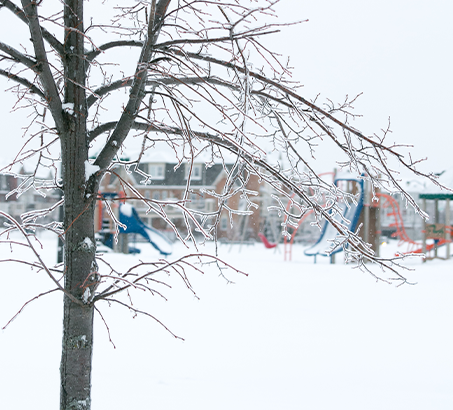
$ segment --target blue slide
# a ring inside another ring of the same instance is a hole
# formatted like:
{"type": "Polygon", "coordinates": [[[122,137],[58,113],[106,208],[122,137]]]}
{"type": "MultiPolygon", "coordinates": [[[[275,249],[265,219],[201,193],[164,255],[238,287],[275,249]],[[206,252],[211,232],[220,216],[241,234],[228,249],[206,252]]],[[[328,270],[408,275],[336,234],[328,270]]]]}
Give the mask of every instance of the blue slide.
{"type": "Polygon", "coordinates": [[[128,204],[120,204],[119,217],[120,223],[126,225],[126,229],[123,229],[120,225],[119,229],[120,233],[137,233],[141,235],[157,250],[163,255],[168,255],[172,253],[172,243],[161,233],[157,230],[148,226],[143,223],[134,207],[128,204]]]}
{"type": "MultiPolygon", "coordinates": [[[[337,204],[342,211],[343,218],[345,218],[346,222],[349,221],[348,228],[351,231],[355,231],[357,227],[360,215],[363,207],[364,199],[364,180],[353,177],[348,174],[341,174],[335,179],[334,184],[336,185],[338,181],[353,181],[357,182],[359,198],[356,204],[351,203],[348,207],[345,203],[337,204]]],[[[305,255],[315,257],[315,264],[316,262],[316,255],[327,257],[342,251],[341,246],[330,253],[328,251],[332,246],[332,242],[339,234],[337,230],[330,224],[326,221],[322,229],[320,237],[314,245],[304,251],[305,255]]],[[[334,218],[339,221],[342,219],[338,216],[334,218]]]]}

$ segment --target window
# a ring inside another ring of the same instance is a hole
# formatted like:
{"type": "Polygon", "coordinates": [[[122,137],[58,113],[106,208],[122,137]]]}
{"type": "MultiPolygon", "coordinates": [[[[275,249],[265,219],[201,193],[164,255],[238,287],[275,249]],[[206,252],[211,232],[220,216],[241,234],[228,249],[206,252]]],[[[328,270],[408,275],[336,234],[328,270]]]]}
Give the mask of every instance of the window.
{"type": "MultiPolygon", "coordinates": [[[[201,180],[202,174],[202,165],[200,164],[193,164],[192,168],[191,179],[194,180],[201,180]]],[[[190,170],[191,170],[190,164],[186,164],[185,171],[185,179],[188,179],[190,170]]]]}
{"type": "Polygon", "coordinates": [[[153,194],[153,199],[155,200],[159,200],[160,198],[160,192],[158,191],[154,191],[153,194]]]}
{"type": "Polygon", "coordinates": [[[215,201],[212,199],[206,199],[205,202],[205,207],[206,212],[213,212],[214,210],[215,201]]]}
{"type": "Polygon", "coordinates": [[[220,229],[223,231],[227,230],[228,224],[228,217],[224,216],[223,215],[220,221],[220,229]]]}
{"type": "Polygon", "coordinates": [[[0,175],[0,190],[8,190],[8,185],[7,176],[5,175],[0,175]]]}
{"type": "Polygon", "coordinates": [[[164,179],[164,165],[162,164],[148,164],[148,174],[150,174],[153,180],[154,179],[164,179]]]}
{"type": "Polygon", "coordinates": [[[166,191],[161,191],[161,194],[162,200],[166,200],[168,196],[168,192],[166,191]]]}

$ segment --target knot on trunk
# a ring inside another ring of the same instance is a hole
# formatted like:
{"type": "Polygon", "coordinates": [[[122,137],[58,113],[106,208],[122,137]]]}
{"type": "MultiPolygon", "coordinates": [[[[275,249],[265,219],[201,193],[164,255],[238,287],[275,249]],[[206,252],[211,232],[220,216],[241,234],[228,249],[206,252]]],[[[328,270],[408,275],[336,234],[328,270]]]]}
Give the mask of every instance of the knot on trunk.
{"type": "Polygon", "coordinates": [[[88,398],[82,400],[73,398],[70,402],[69,401],[65,410],[89,410],[91,407],[90,399],[88,398]]]}
{"type": "Polygon", "coordinates": [[[95,291],[99,285],[101,277],[98,271],[98,266],[95,260],[92,263],[91,270],[89,274],[83,283],[81,288],[84,288],[84,292],[82,296],[82,299],[85,304],[88,304],[92,302],[95,295],[95,291]]]}
{"type": "Polygon", "coordinates": [[[78,249],[88,253],[92,253],[95,252],[95,246],[92,240],[88,237],[86,237],[85,239],[78,244],[78,249]]]}
{"type": "Polygon", "coordinates": [[[82,335],[78,336],[69,337],[66,343],[66,348],[68,349],[75,350],[84,349],[90,347],[88,340],[86,335],[82,335]]]}

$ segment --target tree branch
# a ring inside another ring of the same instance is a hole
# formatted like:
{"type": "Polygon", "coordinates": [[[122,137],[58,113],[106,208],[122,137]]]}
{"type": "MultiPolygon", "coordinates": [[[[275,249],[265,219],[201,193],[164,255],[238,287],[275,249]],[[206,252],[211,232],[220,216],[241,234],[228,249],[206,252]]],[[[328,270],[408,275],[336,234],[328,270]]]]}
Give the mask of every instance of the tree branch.
{"type": "Polygon", "coordinates": [[[25,55],[14,48],[2,42],[0,42],[0,51],[2,51],[9,55],[14,61],[24,64],[27,67],[31,69],[36,72],[38,72],[37,62],[33,59],[26,56],[25,55]]]}
{"type": "MultiPolygon", "coordinates": [[[[87,53],[86,57],[88,61],[92,61],[103,52],[116,47],[143,47],[144,43],[142,41],[132,40],[117,40],[101,45],[97,49],[87,53]]],[[[157,49],[167,48],[173,45],[180,44],[205,44],[226,41],[231,41],[231,36],[222,37],[210,39],[183,39],[170,41],[156,44],[154,48],[157,49]]],[[[239,39],[253,37],[280,32],[280,30],[274,30],[261,33],[237,34],[232,38],[239,39]]]]}
{"type": "MultiPolygon", "coordinates": [[[[315,112],[320,114],[339,126],[343,129],[350,132],[373,146],[388,152],[398,158],[405,167],[410,168],[408,164],[402,160],[402,155],[394,150],[367,137],[359,131],[345,123],[339,120],[329,113],[288,88],[258,73],[246,70],[248,74],[260,81],[278,89],[286,95],[292,97],[305,105],[315,112]]],[[[197,59],[220,65],[224,67],[236,70],[244,74],[247,73],[244,68],[229,62],[217,59],[209,56],[172,49],[167,49],[173,54],[197,59]]],[[[170,44],[206,43],[212,41],[203,39],[199,40],[178,40],[158,44],[154,47],[164,49],[170,44]]],[[[118,46],[142,46],[142,43],[137,41],[126,41],[122,42],[114,42],[101,46],[105,49],[118,46]]],[[[110,85],[99,91],[103,91],[107,92],[129,85],[129,81],[120,83],[119,81],[110,85]]],[[[277,98],[262,92],[251,92],[257,94],[288,106],[290,105],[277,98]]],[[[90,106],[94,103],[96,96],[90,96],[90,106]]],[[[224,37],[225,40],[231,40],[231,37],[224,37]]],[[[223,38],[219,38],[215,40],[222,41],[223,38]]],[[[231,85],[230,88],[238,88],[231,85]]],[[[332,139],[332,133],[328,134],[332,139]]],[[[223,85],[227,85],[226,81],[223,85]]],[[[101,94],[97,91],[96,94],[101,94]]]]}
{"type": "MultiPolygon", "coordinates": [[[[145,86],[173,85],[182,84],[188,84],[213,83],[220,85],[226,82],[210,77],[168,77],[166,78],[150,79],[145,82],[145,86]]],[[[132,78],[128,78],[115,81],[107,85],[97,88],[99,89],[94,90],[92,95],[87,98],[87,108],[91,107],[96,101],[96,100],[112,91],[114,91],[126,87],[132,86],[134,79],[132,78]]]]}
{"type": "Polygon", "coordinates": [[[149,317],[156,321],[159,324],[166,330],[175,338],[177,339],[184,340],[183,338],[178,336],[174,333],[162,322],[154,316],[147,312],[135,308],[131,305],[127,304],[116,299],[101,299],[108,302],[112,302],[117,303],[127,308],[132,311],[136,314],[141,314],[149,317]]]}
{"type": "MultiPolygon", "coordinates": [[[[63,45],[59,42],[55,36],[54,36],[43,27],[41,25],[41,29],[43,37],[62,57],[64,54],[64,49],[63,45]]],[[[0,4],[2,4],[22,21],[28,25],[28,21],[26,16],[22,9],[21,9],[9,0],[0,0],[0,4]]]]}
{"type": "MultiPolygon", "coordinates": [[[[183,135],[183,130],[175,127],[170,127],[163,125],[161,127],[151,124],[134,121],[131,126],[131,129],[144,131],[151,132],[160,132],[178,135],[183,135]]],[[[103,133],[111,130],[116,128],[118,123],[117,121],[111,121],[103,124],[97,127],[93,130],[89,132],[89,143],[95,138],[103,133]]]]}
{"type": "MultiPolygon", "coordinates": [[[[192,134],[200,139],[208,142],[225,149],[233,154],[242,158],[252,170],[264,178],[263,173],[256,171],[257,166],[264,169],[273,180],[267,179],[267,181],[279,191],[282,189],[275,184],[283,184],[286,188],[295,193],[306,203],[325,219],[345,238],[345,242],[353,249],[357,251],[368,259],[377,263],[390,270],[397,275],[400,280],[406,282],[406,279],[394,268],[383,260],[377,257],[368,250],[360,240],[356,241],[356,234],[348,231],[346,227],[339,222],[335,220],[331,214],[319,204],[310,198],[308,194],[294,181],[288,178],[272,166],[266,161],[247,152],[233,140],[220,135],[216,135],[204,132],[198,132],[192,131],[192,134]]],[[[161,126],[138,122],[133,122],[131,128],[148,132],[160,132],[177,135],[184,135],[185,131],[177,127],[161,126]]],[[[114,122],[104,124],[91,132],[97,135],[101,133],[115,128],[116,123],[114,122]]]]}
{"type": "MultiPolygon", "coordinates": [[[[258,73],[251,71],[247,71],[248,75],[281,91],[285,96],[293,98],[307,106],[315,113],[320,114],[340,127],[345,131],[349,132],[357,137],[361,140],[366,142],[376,149],[379,149],[392,155],[398,160],[401,165],[417,175],[425,177],[431,180],[434,184],[439,185],[434,175],[428,175],[416,170],[413,166],[413,163],[405,161],[403,155],[395,151],[393,147],[389,147],[364,135],[359,131],[336,118],[331,114],[312,103],[285,86],[258,73]]],[[[168,49],[176,55],[192,58],[215,64],[238,71],[244,74],[247,73],[245,69],[232,63],[204,55],[172,49],[168,49]]],[[[409,199],[410,196],[403,191],[405,197],[409,199]]],[[[331,132],[328,136],[335,140],[331,132]]]]}
{"type": "Polygon", "coordinates": [[[43,296],[45,296],[49,294],[59,290],[60,289],[56,288],[39,294],[24,303],[17,313],[2,327],[2,330],[4,330],[16,319],[29,304],[43,296]]]}
{"type": "Polygon", "coordinates": [[[113,41],[102,45],[97,48],[97,49],[90,52],[86,54],[86,57],[87,61],[92,61],[99,55],[103,52],[115,47],[122,47],[127,46],[132,47],[130,46],[137,47],[143,47],[144,43],[145,42],[133,40],[119,40],[117,41],[113,41]]]}
{"type": "Polygon", "coordinates": [[[0,75],[17,82],[18,83],[28,88],[30,92],[38,95],[45,100],[45,96],[43,92],[36,86],[28,80],[22,77],[20,77],[5,70],[1,69],[0,70],[0,75]]]}
{"type": "MultiPolygon", "coordinates": [[[[307,106],[314,111],[324,116],[334,123],[338,125],[345,130],[347,130],[361,139],[367,141],[375,147],[377,143],[364,135],[359,131],[342,122],[327,112],[290,89],[258,73],[247,70],[248,75],[249,75],[266,84],[270,85],[307,106]]],[[[238,71],[245,75],[246,71],[243,67],[219,59],[190,52],[184,53],[178,50],[171,49],[172,52],[180,56],[187,56],[196,59],[205,61],[238,71]]],[[[382,150],[386,151],[397,157],[402,157],[402,155],[389,148],[384,145],[378,144],[382,150]]]]}
{"type": "Polygon", "coordinates": [[[154,52],[154,47],[163,25],[165,16],[170,0],[158,0],[157,5],[155,0],[153,0],[151,8],[151,17],[148,26],[148,34],[141,53],[136,69],[130,94],[129,100],[114,131],[98,156],[94,164],[104,170],[108,167],[127,135],[138,113],[139,107],[145,95],[144,90],[146,82],[148,64],[154,52]]]}
{"type": "Polygon", "coordinates": [[[43,40],[43,36],[39,22],[36,2],[32,0],[21,0],[24,11],[27,19],[33,45],[40,75],[39,76],[44,88],[46,99],[57,129],[61,136],[63,135],[64,125],[62,111],[62,104],[59,95],[48,60],[43,40]]]}
{"type": "Polygon", "coordinates": [[[28,246],[32,251],[38,260],[43,270],[44,270],[60,291],[61,291],[70,299],[75,303],[79,304],[79,305],[83,306],[83,303],[63,288],[59,282],[53,275],[51,271],[44,262],[41,257],[39,253],[32,244],[27,234],[22,226],[13,218],[8,214],[0,210],[0,215],[16,226],[16,227],[21,233],[24,237],[28,244],[28,246]]]}
{"type": "Polygon", "coordinates": [[[180,44],[184,45],[185,44],[206,44],[213,43],[230,42],[233,40],[249,39],[248,38],[271,34],[279,33],[281,30],[273,30],[269,31],[260,33],[240,33],[232,35],[215,38],[197,39],[184,39],[174,40],[162,43],[156,44],[155,48],[158,49],[163,48],[167,48],[174,45],[180,44]]]}

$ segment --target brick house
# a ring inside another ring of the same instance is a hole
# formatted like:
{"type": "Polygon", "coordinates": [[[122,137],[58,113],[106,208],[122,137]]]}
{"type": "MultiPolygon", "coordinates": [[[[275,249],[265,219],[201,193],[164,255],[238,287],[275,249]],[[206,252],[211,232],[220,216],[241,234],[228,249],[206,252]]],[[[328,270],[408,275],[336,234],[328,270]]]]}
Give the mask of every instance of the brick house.
{"type": "MultiPolygon", "coordinates": [[[[8,193],[18,188],[21,182],[21,176],[25,178],[30,174],[23,166],[18,173],[19,176],[6,173],[0,175],[0,209],[10,215],[19,222],[22,214],[30,211],[49,208],[57,202],[61,198],[55,189],[48,189],[41,191],[46,195],[42,195],[37,190],[32,187],[18,195],[14,193],[7,198],[8,193]]],[[[39,176],[40,181],[52,181],[53,179],[50,172],[39,176]]],[[[57,219],[56,211],[53,211],[53,215],[41,219],[40,222],[46,222],[57,219]]]]}
{"type": "MultiPolygon", "coordinates": [[[[183,199],[189,173],[191,171],[191,190],[186,207],[201,212],[212,212],[218,209],[218,199],[202,191],[212,191],[220,193],[225,183],[227,176],[222,164],[214,164],[208,167],[202,162],[195,162],[190,170],[190,166],[182,164],[178,167],[176,162],[164,162],[155,157],[142,160],[138,172],[131,169],[129,173],[122,167],[118,167],[111,175],[106,175],[102,181],[100,190],[101,194],[109,196],[123,192],[126,197],[134,196],[133,192],[125,187],[121,180],[125,181],[146,198],[162,201],[175,201],[183,199]],[[152,176],[148,180],[141,172],[152,176]]],[[[238,240],[257,238],[260,226],[260,212],[257,211],[252,215],[245,218],[238,215],[233,216],[233,228],[231,228],[228,212],[223,211],[217,233],[219,239],[238,240]]],[[[148,206],[139,200],[131,200],[128,202],[135,207],[142,221],[149,226],[164,232],[168,232],[168,236],[172,236],[171,228],[158,214],[150,210],[148,206]]],[[[183,233],[187,231],[184,220],[184,216],[179,208],[168,205],[164,207],[166,213],[176,227],[183,233]]],[[[112,223],[105,212],[97,212],[97,228],[112,229],[112,223]]],[[[228,205],[233,209],[246,209],[238,193],[228,200],[228,205]]],[[[246,188],[259,191],[259,185],[257,177],[252,177],[246,188]]],[[[254,202],[261,205],[260,197],[254,197],[254,202]]],[[[233,164],[226,164],[228,170],[233,164]]]]}
{"type": "Polygon", "coordinates": [[[17,188],[17,180],[14,176],[6,174],[0,174],[0,210],[9,214],[13,216],[14,218],[18,217],[21,213],[17,203],[17,198],[15,195],[10,197],[7,200],[7,194],[13,189],[17,188]]]}

